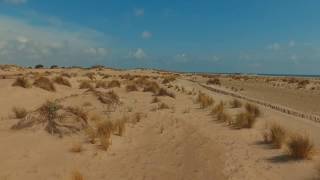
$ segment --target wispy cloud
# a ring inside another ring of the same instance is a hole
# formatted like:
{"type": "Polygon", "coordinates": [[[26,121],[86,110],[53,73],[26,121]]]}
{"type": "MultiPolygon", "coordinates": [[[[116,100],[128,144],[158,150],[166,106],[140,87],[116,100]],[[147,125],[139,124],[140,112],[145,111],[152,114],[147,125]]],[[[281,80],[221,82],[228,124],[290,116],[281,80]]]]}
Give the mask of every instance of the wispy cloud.
{"type": "Polygon", "coordinates": [[[152,37],[153,35],[151,32],[147,31],[143,31],[141,35],[142,38],[144,39],[148,39],[152,37]]]}
{"type": "Polygon", "coordinates": [[[28,2],[28,0],[1,0],[2,2],[15,5],[19,5],[24,4],[28,2]]]}
{"type": "Polygon", "coordinates": [[[137,16],[144,16],[145,12],[143,8],[135,8],[134,11],[134,15],[137,16]]]}
{"type": "Polygon", "coordinates": [[[54,63],[67,65],[78,64],[89,64],[101,61],[101,60],[106,58],[110,53],[109,47],[105,47],[104,39],[106,39],[102,33],[90,29],[79,27],[75,28],[50,26],[51,25],[35,25],[26,20],[14,18],[6,16],[0,16],[0,58],[2,63],[13,63],[25,65],[29,65],[37,63],[49,64],[54,63]],[[89,58],[91,62],[87,62],[89,58]]]}
{"type": "Polygon", "coordinates": [[[278,43],[277,42],[270,44],[268,47],[268,49],[275,50],[276,51],[280,49],[281,47],[282,46],[278,43]]]}
{"type": "Polygon", "coordinates": [[[140,60],[144,59],[148,56],[147,55],[143,49],[141,48],[139,48],[133,51],[130,51],[129,54],[129,58],[132,58],[140,60]]]}

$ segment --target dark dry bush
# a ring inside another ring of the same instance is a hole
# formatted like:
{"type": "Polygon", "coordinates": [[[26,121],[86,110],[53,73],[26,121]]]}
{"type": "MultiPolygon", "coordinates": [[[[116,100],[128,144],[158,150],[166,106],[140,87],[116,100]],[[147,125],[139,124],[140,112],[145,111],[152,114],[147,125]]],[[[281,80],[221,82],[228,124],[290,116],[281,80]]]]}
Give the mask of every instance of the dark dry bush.
{"type": "Polygon", "coordinates": [[[32,85],[29,81],[29,80],[24,77],[18,77],[12,85],[13,86],[17,86],[25,88],[29,88],[33,86],[32,85]]]}
{"type": "Polygon", "coordinates": [[[37,79],[36,79],[34,83],[32,84],[35,86],[43,89],[48,91],[52,91],[52,92],[56,91],[56,89],[53,83],[49,78],[45,77],[41,77],[37,79]]]}
{"type": "Polygon", "coordinates": [[[54,78],[54,82],[58,84],[70,87],[72,86],[70,82],[68,80],[61,76],[56,77],[54,78]]]}

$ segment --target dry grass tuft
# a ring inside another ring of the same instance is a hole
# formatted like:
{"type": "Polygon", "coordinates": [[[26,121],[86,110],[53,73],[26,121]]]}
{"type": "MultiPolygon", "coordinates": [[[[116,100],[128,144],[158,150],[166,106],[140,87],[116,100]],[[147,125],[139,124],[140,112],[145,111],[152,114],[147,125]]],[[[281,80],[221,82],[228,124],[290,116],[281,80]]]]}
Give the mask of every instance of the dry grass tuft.
{"type": "Polygon", "coordinates": [[[111,80],[113,81],[109,82],[108,87],[109,88],[119,87],[119,89],[121,85],[119,81],[117,80],[111,80]]]}
{"type": "Polygon", "coordinates": [[[16,118],[21,119],[27,116],[28,113],[26,109],[25,108],[17,107],[13,107],[12,111],[13,111],[16,118]]]}
{"type": "Polygon", "coordinates": [[[94,89],[94,88],[90,82],[91,81],[82,81],[79,86],[79,89],[94,89]]]}
{"type": "Polygon", "coordinates": [[[31,88],[32,86],[32,85],[29,81],[29,80],[24,77],[18,77],[12,85],[12,86],[16,86],[26,88],[31,88]]]}
{"type": "Polygon", "coordinates": [[[215,85],[221,85],[221,83],[219,79],[217,78],[213,78],[215,79],[209,79],[207,82],[208,85],[212,84],[215,85]]]}
{"type": "Polygon", "coordinates": [[[245,113],[241,113],[237,115],[234,123],[235,127],[240,128],[252,128],[254,124],[256,121],[256,117],[251,114],[247,112],[243,112],[245,113]]]}
{"type": "Polygon", "coordinates": [[[136,83],[140,84],[140,86],[144,87],[143,92],[151,92],[155,94],[157,94],[159,92],[160,88],[159,84],[157,82],[151,81],[152,82],[148,81],[144,82],[145,81],[139,82],[137,79],[136,83]],[[143,83],[141,84],[139,83],[143,83]]]}
{"type": "Polygon", "coordinates": [[[53,92],[57,90],[56,89],[52,81],[48,78],[44,77],[39,77],[41,78],[36,79],[34,83],[32,84],[35,86],[43,89],[49,91],[53,92]]]}
{"type": "Polygon", "coordinates": [[[127,92],[138,91],[138,90],[137,86],[133,84],[130,84],[126,86],[126,90],[127,92]]]}
{"type": "Polygon", "coordinates": [[[276,148],[281,148],[284,143],[285,143],[287,136],[287,130],[278,124],[274,123],[263,133],[264,142],[267,143],[272,143],[275,147],[276,148]]]}
{"type": "Polygon", "coordinates": [[[106,88],[104,89],[108,88],[108,85],[106,81],[97,81],[96,84],[96,88],[106,88]]]}
{"type": "Polygon", "coordinates": [[[255,117],[259,117],[261,114],[261,112],[258,106],[251,104],[247,103],[245,106],[246,111],[255,117]]]}
{"type": "Polygon", "coordinates": [[[231,124],[231,119],[230,115],[225,112],[219,112],[217,115],[217,120],[220,121],[225,122],[229,124],[231,124]]]}
{"type": "Polygon", "coordinates": [[[84,180],[85,179],[83,175],[78,171],[73,171],[71,176],[71,180],[84,180]]]}
{"type": "Polygon", "coordinates": [[[79,143],[73,143],[72,147],[70,148],[70,152],[77,153],[83,152],[82,151],[83,149],[81,144],[79,143]]]}
{"type": "Polygon", "coordinates": [[[111,144],[111,135],[113,131],[113,124],[112,122],[108,120],[104,120],[104,121],[98,123],[97,126],[97,137],[99,138],[101,145],[104,150],[108,150],[108,149],[111,144]]]}
{"type": "Polygon", "coordinates": [[[221,113],[225,112],[224,111],[224,104],[222,101],[212,109],[211,114],[214,115],[221,113]]]}
{"type": "Polygon", "coordinates": [[[154,97],[151,102],[152,103],[156,103],[160,102],[160,99],[158,97],[154,97]]]}
{"type": "Polygon", "coordinates": [[[85,129],[85,133],[88,138],[88,139],[91,144],[95,144],[96,142],[97,133],[96,132],[91,126],[89,126],[85,129]]]}
{"type": "Polygon", "coordinates": [[[241,108],[242,106],[242,105],[241,101],[240,101],[236,99],[235,99],[231,101],[230,104],[231,108],[241,108]]]}
{"type": "Polygon", "coordinates": [[[298,134],[292,134],[287,143],[288,150],[288,154],[293,158],[298,159],[311,159],[312,156],[314,152],[314,146],[313,141],[312,143],[309,137],[310,136],[300,134],[296,133],[298,134]]]}
{"type": "Polygon", "coordinates": [[[86,111],[85,112],[83,108],[79,107],[68,107],[67,106],[66,111],[73,114],[78,118],[80,118],[84,123],[85,121],[86,126],[88,123],[88,113],[86,111]]]}
{"type": "Polygon", "coordinates": [[[162,84],[167,84],[176,80],[175,76],[167,76],[166,78],[165,76],[162,82],[162,84]]]}
{"type": "Polygon", "coordinates": [[[127,116],[122,118],[115,121],[114,122],[113,127],[113,131],[116,135],[120,136],[124,136],[123,135],[125,131],[125,124],[128,120],[127,116]]]}
{"type": "Polygon", "coordinates": [[[158,106],[158,108],[159,110],[164,109],[170,109],[170,108],[167,104],[163,103],[160,103],[158,106]]]}
{"type": "Polygon", "coordinates": [[[65,77],[59,76],[54,78],[54,82],[58,84],[70,87],[72,86],[68,79],[63,78],[65,77]]]}
{"type": "Polygon", "coordinates": [[[197,97],[196,102],[200,104],[200,108],[204,108],[203,109],[208,107],[214,104],[214,102],[213,98],[201,92],[200,91],[197,97]]]}
{"type": "Polygon", "coordinates": [[[175,98],[175,94],[167,91],[166,89],[162,88],[161,87],[156,95],[159,96],[169,96],[167,97],[175,98]]]}

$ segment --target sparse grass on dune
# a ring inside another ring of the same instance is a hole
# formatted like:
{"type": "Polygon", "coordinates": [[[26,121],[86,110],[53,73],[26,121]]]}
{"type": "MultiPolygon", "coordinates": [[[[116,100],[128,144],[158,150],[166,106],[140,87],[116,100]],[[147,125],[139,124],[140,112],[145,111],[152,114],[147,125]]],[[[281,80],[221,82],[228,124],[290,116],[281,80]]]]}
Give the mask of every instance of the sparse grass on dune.
{"type": "Polygon", "coordinates": [[[240,101],[236,99],[235,99],[231,101],[230,104],[231,108],[238,108],[242,107],[242,105],[241,101],[240,101]]]}
{"type": "Polygon", "coordinates": [[[97,81],[96,84],[96,88],[106,88],[104,89],[108,88],[108,83],[105,81],[97,81]]]}
{"type": "Polygon", "coordinates": [[[85,180],[84,176],[78,171],[76,170],[72,172],[71,176],[71,180],[85,180]]]}
{"type": "Polygon", "coordinates": [[[167,96],[173,98],[175,98],[175,94],[166,90],[167,89],[162,88],[161,87],[156,95],[159,96],[167,96]]]}
{"type": "Polygon", "coordinates": [[[96,80],[96,74],[93,72],[89,72],[84,75],[85,76],[87,77],[91,80],[96,80]]]}
{"type": "Polygon", "coordinates": [[[166,78],[165,76],[162,82],[162,84],[167,84],[176,80],[175,76],[167,76],[166,78]]]}
{"type": "Polygon", "coordinates": [[[216,117],[217,117],[217,120],[220,121],[228,123],[230,126],[231,122],[231,118],[230,115],[225,112],[219,112],[216,117]]]}
{"type": "Polygon", "coordinates": [[[104,121],[98,123],[97,126],[97,137],[99,138],[100,142],[101,145],[104,150],[108,150],[108,149],[111,144],[111,135],[113,131],[113,124],[112,122],[108,120],[104,120],[104,121]]]}
{"type": "Polygon", "coordinates": [[[41,88],[45,90],[53,92],[57,90],[56,89],[53,83],[49,78],[45,77],[39,77],[41,78],[37,78],[34,82],[33,85],[37,87],[41,88]]]}
{"type": "Polygon", "coordinates": [[[282,146],[285,142],[287,138],[288,133],[286,129],[278,124],[276,123],[272,123],[269,128],[265,131],[263,133],[264,142],[267,143],[271,143],[273,144],[275,148],[281,148],[282,146]]]}
{"type": "Polygon", "coordinates": [[[219,79],[217,78],[213,78],[215,79],[209,79],[207,82],[208,85],[212,84],[213,85],[221,85],[221,83],[219,79]]]}
{"type": "Polygon", "coordinates": [[[208,107],[214,104],[214,102],[213,98],[201,92],[200,91],[197,97],[196,102],[200,104],[200,108],[202,108],[203,109],[208,107]]]}
{"type": "Polygon", "coordinates": [[[159,84],[157,82],[151,81],[145,81],[147,82],[143,82],[145,83],[140,86],[143,86],[144,90],[143,88],[143,92],[151,92],[155,94],[159,92],[160,88],[159,84]]]}
{"type": "Polygon", "coordinates": [[[112,80],[110,83],[109,81],[108,88],[113,88],[117,87],[120,88],[121,84],[118,80],[112,80]]]}
{"type": "Polygon", "coordinates": [[[25,108],[17,107],[13,107],[13,109],[12,110],[16,118],[21,119],[27,116],[28,113],[26,109],[25,108]]]}
{"type": "Polygon", "coordinates": [[[16,86],[26,88],[31,88],[32,86],[32,85],[27,78],[23,77],[18,77],[12,85],[12,86],[16,86]]]}
{"type": "Polygon", "coordinates": [[[113,131],[116,135],[120,136],[124,136],[123,135],[125,132],[125,125],[128,120],[128,118],[127,117],[123,117],[123,118],[117,120],[113,122],[113,131]]]}
{"type": "Polygon", "coordinates": [[[251,104],[247,103],[245,106],[246,111],[255,117],[257,117],[261,116],[261,112],[258,106],[251,104]]]}
{"type": "Polygon", "coordinates": [[[128,84],[126,87],[126,91],[129,92],[138,91],[138,89],[136,85],[132,84],[128,84]]]}
{"type": "Polygon", "coordinates": [[[120,103],[120,99],[118,95],[113,91],[108,91],[110,92],[97,92],[95,93],[98,98],[98,100],[102,103],[112,105],[118,104],[120,103]]]}
{"type": "Polygon", "coordinates": [[[314,154],[314,145],[311,141],[308,135],[304,134],[304,135],[297,133],[291,135],[287,143],[288,153],[289,156],[295,159],[311,159],[313,154],[314,154]]]}
{"type": "Polygon", "coordinates": [[[256,117],[251,114],[247,112],[245,112],[237,114],[236,118],[235,119],[234,126],[238,128],[252,128],[256,121],[256,117]]]}
{"type": "Polygon", "coordinates": [[[72,86],[68,79],[66,79],[62,76],[57,76],[59,77],[55,77],[53,81],[58,84],[70,87],[72,86]]]}
{"type": "Polygon", "coordinates": [[[224,104],[222,101],[212,109],[211,113],[212,115],[216,115],[220,113],[224,112],[224,104]]]}
{"type": "Polygon", "coordinates": [[[85,112],[83,108],[76,106],[74,107],[68,107],[67,106],[66,111],[71,113],[75,115],[75,116],[79,118],[83,121],[84,121],[87,126],[88,122],[88,113],[86,111],[85,112]]]}
{"type": "Polygon", "coordinates": [[[79,87],[79,89],[94,89],[94,88],[90,81],[81,81],[79,87]]]}
{"type": "Polygon", "coordinates": [[[160,99],[157,97],[153,97],[152,101],[150,102],[152,103],[156,103],[160,102],[160,99]]]}
{"type": "Polygon", "coordinates": [[[90,126],[89,126],[85,129],[85,133],[88,139],[88,140],[91,144],[95,144],[96,142],[97,134],[95,130],[96,129],[94,129],[90,126]]]}
{"type": "Polygon", "coordinates": [[[159,104],[158,107],[159,110],[166,109],[170,109],[170,107],[166,104],[162,102],[162,103],[159,104]]]}
{"type": "Polygon", "coordinates": [[[73,143],[71,149],[70,147],[70,152],[77,153],[79,153],[83,151],[82,145],[79,143],[73,143]]]}

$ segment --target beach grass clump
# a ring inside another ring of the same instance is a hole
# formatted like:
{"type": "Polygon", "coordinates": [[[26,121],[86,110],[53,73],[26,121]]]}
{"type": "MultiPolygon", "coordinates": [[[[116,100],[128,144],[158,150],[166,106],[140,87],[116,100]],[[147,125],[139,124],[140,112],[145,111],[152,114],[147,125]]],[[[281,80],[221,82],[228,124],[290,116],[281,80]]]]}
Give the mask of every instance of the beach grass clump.
{"type": "Polygon", "coordinates": [[[94,89],[93,84],[92,86],[91,82],[86,80],[87,81],[81,81],[79,85],[79,89],[94,89]]]}
{"type": "Polygon", "coordinates": [[[222,101],[212,109],[211,113],[212,115],[216,115],[220,113],[224,112],[224,104],[222,101]]]}
{"type": "Polygon", "coordinates": [[[97,124],[97,137],[99,138],[102,149],[107,150],[111,144],[111,135],[113,131],[113,123],[109,120],[105,120],[100,122],[97,124]]]}
{"type": "Polygon", "coordinates": [[[13,86],[15,86],[25,88],[31,88],[32,86],[32,85],[28,79],[24,77],[18,77],[12,85],[13,86]]]}
{"type": "Polygon", "coordinates": [[[28,112],[25,108],[19,107],[13,107],[12,110],[15,116],[15,118],[20,119],[25,118],[27,116],[28,112]]]}
{"type": "Polygon", "coordinates": [[[196,102],[200,104],[200,108],[204,109],[214,104],[214,102],[213,98],[201,92],[200,91],[197,97],[196,102]]]}
{"type": "Polygon", "coordinates": [[[246,111],[252,115],[252,116],[257,117],[261,116],[261,112],[258,106],[251,104],[247,103],[245,106],[246,111]]]}
{"type": "Polygon", "coordinates": [[[66,86],[71,87],[72,86],[68,79],[67,79],[62,76],[57,76],[59,77],[55,77],[53,80],[55,83],[66,86]]]}
{"type": "Polygon", "coordinates": [[[295,159],[311,159],[312,156],[314,152],[314,145],[312,141],[310,139],[308,135],[304,135],[297,133],[291,135],[287,143],[288,153],[289,156],[295,159]]]}
{"type": "Polygon", "coordinates": [[[220,79],[216,78],[212,79],[209,79],[206,83],[209,85],[221,85],[220,79]]]}
{"type": "Polygon", "coordinates": [[[45,77],[40,77],[34,81],[33,85],[42,89],[53,92],[57,90],[56,89],[53,83],[49,78],[45,77]]]}
{"type": "Polygon", "coordinates": [[[156,96],[167,96],[173,98],[175,98],[175,94],[171,92],[170,92],[167,90],[163,88],[160,88],[157,93],[156,96]]]}
{"type": "Polygon", "coordinates": [[[270,144],[270,143],[274,145],[275,148],[281,148],[285,142],[287,138],[288,134],[287,130],[283,127],[278,124],[274,123],[272,124],[271,124],[269,128],[263,133],[264,142],[270,144]]]}
{"type": "Polygon", "coordinates": [[[242,106],[242,105],[241,101],[240,101],[236,99],[232,99],[234,100],[230,101],[230,104],[231,108],[241,108],[242,106]]]}
{"type": "Polygon", "coordinates": [[[128,84],[126,87],[126,91],[129,92],[138,91],[138,89],[136,85],[134,84],[128,84]]]}
{"type": "Polygon", "coordinates": [[[256,121],[256,117],[251,114],[252,113],[245,112],[244,112],[237,114],[234,123],[235,127],[242,129],[240,128],[252,128],[256,121]]]}
{"type": "Polygon", "coordinates": [[[108,83],[105,81],[100,81],[102,80],[96,82],[96,88],[106,88],[104,89],[108,88],[108,83]]]}
{"type": "Polygon", "coordinates": [[[121,84],[118,80],[112,80],[110,83],[109,81],[108,88],[113,88],[117,87],[120,88],[121,84]]]}

